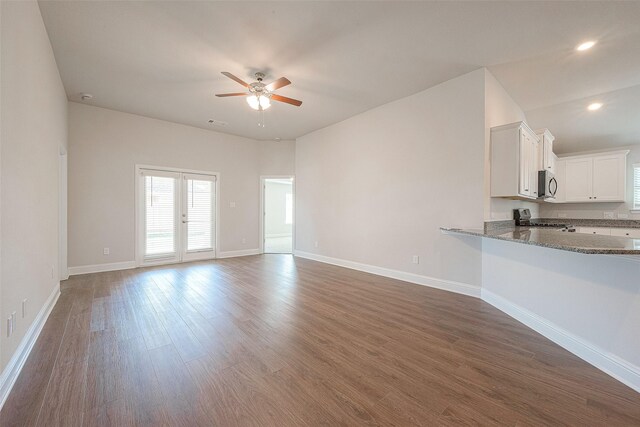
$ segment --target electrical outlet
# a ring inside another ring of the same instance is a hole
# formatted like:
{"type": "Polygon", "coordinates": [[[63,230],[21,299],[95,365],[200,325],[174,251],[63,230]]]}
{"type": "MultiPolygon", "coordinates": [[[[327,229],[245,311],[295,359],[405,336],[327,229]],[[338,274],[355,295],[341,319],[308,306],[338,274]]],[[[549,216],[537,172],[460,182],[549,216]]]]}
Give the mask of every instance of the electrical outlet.
{"type": "Polygon", "coordinates": [[[25,318],[26,316],[26,306],[28,299],[25,298],[22,302],[22,318],[25,318]]]}
{"type": "Polygon", "coordinates": [[[110,253],[110,249],[108,247],[104,247],[106,248],[103,248],[103,255],[109,255],[110,253]]]}
{"type": "Polygon", "coordinates": [[[559,214],[558,212],[558,218],[567,218],[567,213],[560,212],[559,214]]]}
{"type": "Polygon", "coordinates": [[[11,336],[13,332],[13,324],[11,316],[10,315],[7,319],[6,330],[6,334],[7,338],[11,337],[11,336]]]}
{"type": "Polygon", "coordinates": [[[318,240],[317,242],[316,240],[314,245],[316,249],[317,247],[318,249],[319,245],[318,240]]]}
{"type": "Polygon", "coordinates": [[[614,219],[614,212],[604,212],[604,219],[614,219]]]}
{"type": "Polygon", "coordinates": [[[618,219],[629,219],[629,214],[623,213],[618,213],[617,215],[618,219]]]}
{"type": "Polygon", "coordinates": [[[415,264],[419,264],[419,257],[418,255],[414,255],[412,258],[412,263],[415,264]]]}

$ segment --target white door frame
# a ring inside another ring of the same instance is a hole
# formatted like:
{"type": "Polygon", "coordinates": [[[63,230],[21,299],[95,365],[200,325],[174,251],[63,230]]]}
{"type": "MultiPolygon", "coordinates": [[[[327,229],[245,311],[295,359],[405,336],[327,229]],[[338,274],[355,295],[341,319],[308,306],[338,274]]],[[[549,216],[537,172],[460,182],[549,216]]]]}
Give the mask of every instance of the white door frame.
{"type": "MultiPolygon", "coordinates": [[[[219,202],[220,198],[220,172],[215,172],[169,167],[140,164],[136,164],[134,172],[135,194],[135,209],[135,258],[136,266],[147,266],[176,263],[176,260],[170,260],[162,259],[155,261],[145,261],[142,251],[142,242],[144,235],[143,219],[141,214],[144,210],[144,196],[140,178],[141,174],[141,170],[154,170],[162,172],[208,175],[216,177],[215,184],[215,246],[213,259],[219,257],[220,206],[219,202]]],[[[180,246],[182,246],[182,241],[181,228],[179,225],[177,239],[180,239],[180,246]]],[[[180,192],[183,184],[179,182],[176,190],[180,192]]],[[[188,262],[192,260],[179,259],[177,262],[188,262]]],[[[178,194],[179,203],[182,204],[182,195],[178,194]]]]}
{"type": "Polygon", "coordinates": [[[264,250],[265,232],[264,228],[265,206],[264,199],[265,201],[265,181],[268,179],[292,179],[293,209],[292,239],[292,255],[295,248],[296,221],[295,208],[296,203],[295,184],[295,175],[261,175],[260,178],[260,230],[259,253],[264,254],[264,250]]]}

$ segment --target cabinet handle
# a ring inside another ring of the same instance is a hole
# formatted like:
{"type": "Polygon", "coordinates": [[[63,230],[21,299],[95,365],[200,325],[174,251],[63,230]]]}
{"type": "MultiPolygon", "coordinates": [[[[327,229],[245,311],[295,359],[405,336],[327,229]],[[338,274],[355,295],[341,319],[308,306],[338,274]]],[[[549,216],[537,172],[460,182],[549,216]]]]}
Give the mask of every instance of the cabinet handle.
{"type": "Polygon", "coordinates": [[[592,199],[592,197],[589,197],[589,199],[592,199]]]}
{"type": "Polygon", "coordinates": [[[593,199],[594,199],[598,198],[594,196],[593,199]]]}

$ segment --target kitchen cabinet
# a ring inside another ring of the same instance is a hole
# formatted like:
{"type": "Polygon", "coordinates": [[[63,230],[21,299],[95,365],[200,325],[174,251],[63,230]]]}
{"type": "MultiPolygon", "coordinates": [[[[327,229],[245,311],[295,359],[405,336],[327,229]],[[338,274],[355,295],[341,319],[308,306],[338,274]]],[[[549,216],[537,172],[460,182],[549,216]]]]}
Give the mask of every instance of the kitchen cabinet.
{"type": "Polygon", "coordinates": [[[593,180],[592,176],[593,172],[592,162],[592,158],[581,158],[575,159],[565,160],[565,201],[570,202],[576,202],[592,200],[592,186],[593,180]]]}
{"type": "Polygon", "coordinates": [[[553,152],[554,137],[548,129],[543,129],[536,131],[539,141],[539,147],[538,151],[539,155],[538,170],[547,170],[554,174],[556,173],[556,167],[555,163],[556,157],[553,152]]]}
{"type": "Polygon", "coordinates": [[[587,202],[624,202],[626,185],[626,158],[628,150],[605,153],[594,155],[586,155],[563,157],[564,167],[563,187],[564,191],[564,202],[570,203],[587,202]]]}
{"type": "Polygon", "coordinates": [[[517,122],[512,124],[491,128],[491,196],[519,199],[537,199],[539,138],[524,122],[517,122]]]}
{"type": "Polygon", "coordinates": [[[608,156],[593,157],[593,199],[599,201],[624,201],[625,192],[626,170],[626,156],[614,155],[608,156]]]}

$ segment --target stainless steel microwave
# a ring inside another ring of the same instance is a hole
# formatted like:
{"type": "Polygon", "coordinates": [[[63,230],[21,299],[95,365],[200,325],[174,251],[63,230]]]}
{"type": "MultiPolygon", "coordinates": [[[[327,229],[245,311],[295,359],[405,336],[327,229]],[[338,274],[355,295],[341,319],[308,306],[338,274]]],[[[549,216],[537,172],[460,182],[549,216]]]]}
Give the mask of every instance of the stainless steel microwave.
{"type": "Polygon", "coordinates": [[[558,183],[556,179],[553,174],[549,171],[545,170],[538,171],[538,198],[542,199],[546,199],[555,198],[558,188],[558,183]]]}

